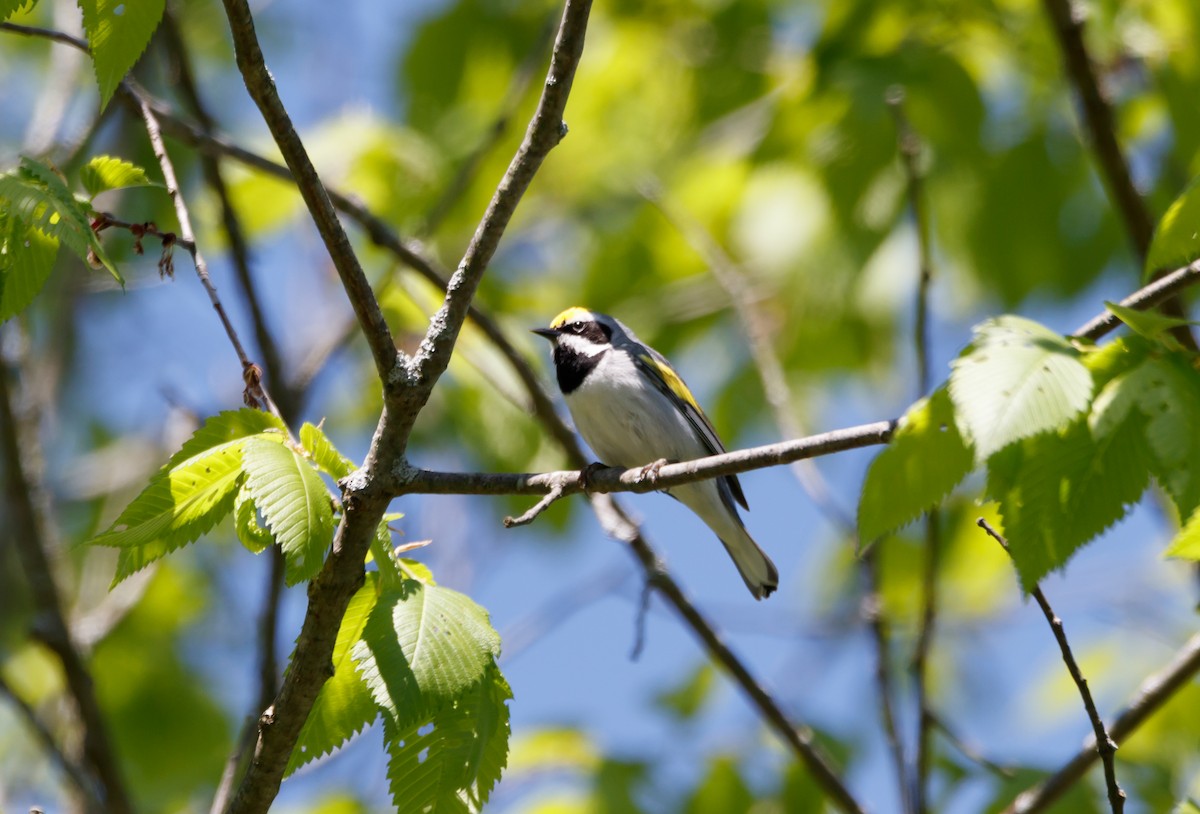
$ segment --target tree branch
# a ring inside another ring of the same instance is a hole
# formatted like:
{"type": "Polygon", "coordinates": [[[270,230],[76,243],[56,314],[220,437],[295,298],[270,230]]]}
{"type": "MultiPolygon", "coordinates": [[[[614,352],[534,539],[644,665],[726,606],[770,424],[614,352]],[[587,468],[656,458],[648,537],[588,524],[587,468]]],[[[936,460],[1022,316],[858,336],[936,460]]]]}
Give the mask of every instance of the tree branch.
{"type": "Polygon", "coordinates": [[[610,536],[626,542],[656,589],[685,622],[714,660],[726,669],[771,729],[775,731],[804,764],[817,784],[836,807],[847,814],[862,814],[864,810],[838,776],[829,758],[816,742],[811,728],[793,726],[772,696],[763,688],[704,616],[686,596],[680,587],[663,568],[657,554],[611,496],[598,494],[591,497],[591,503],[602,525],[610,536]]]}
{"type": "MultiPolygon", "coordinates": [[[[1109,736],[1118,743],[1123,742],[1182,687],[1191,682],[1200,671],[1200,634],[1195,634],[1176,654],[1170,663],[1160,671],[1144,680],[1129,705],[1116,715],[1108,729],[1109,736]]],[[[1051,776],[1037,785],[1023,792],[1004,810],[1003,814],[1034,814],[1045,811],[1064,793],[1081,778],[1100,756],[1094,736],[1088,739],[1076,755],[1051,776]]]]}
{"type": "Polygon", "coordinates": [[[412,467],[395,473],[390,489],[396,495],[414,492],[429,494],[543,495],[559,489],[565,495],[586,491],[596,493],[657,491],[700,480],[739,473],[862,447],[888,443],[895,426],[895,421],[880,421],[784,442],[756,447],[663,466],[654,480],[644,477],[641,466],[625,470],[619,468],[597,467],[584,476],[578,469],[543,473],[460,473],[425,470],[412,467]]]}
{"type": "Polygon", "coordinates": [[[1117,140],[1113,110],[1101,87],[1083,39],[1083,22],[1080,5],[1073,8],[1070,0],[1044,0],[1044,7],[1052,23],[1063,57],[1065,70],[1078,95],[1084,124],[1102,171],[1105,182],[1121,216],[1138,259],[1145,260],[1153,234],[1154,222],[1133,182],[1129,167],[1117,140]]]}
{"type": "Polygon", "coordinates": [[[592,0],[566,0],[542,94],[523,140],[499,185],[457,269],[447,283],[444,303],[435,315],[415,357],[408,363],[406,372],[410,386],[399,391],[401,402],[397,411],[401,437],[407,440],[408,432],[439,378],[445,371],[479,283],[519,203],[545,158],[567,133],[563,115],[583,46],[592,0]]]}
{"type": "Polygon", "coordinates": [[[387,382],[396,369],[398,356],[394,341],[378,303],[330,201],[329,197],[279,96],[273,79],[268,70],[256,36],[253,18],[246,0],[223,0],[231,31],[237,64],[250,95],[258,107],[292,174],[335,267],[368,343],[381,381],[387,382]]]}
{"type": "MultiPolygon", "coordinates": [[[[1074,657],[1061,620],[1054,612],[1040,587],[1035,584],[1031,592],[1051,628],[1069,673],[1077,687],[1093,730],[1095,747],[1102,761],[1109,803],[1113,814],[1123,814],[1125,795],[1116,781],[1114,758],[1117,746],[1108,734],[1096,707],[1088,685],[1074,657]]],[[[1005,538],[996,532],[984,518],[979,518],[976,524],[1008,552],[1009,546],[1005,538]]]]}

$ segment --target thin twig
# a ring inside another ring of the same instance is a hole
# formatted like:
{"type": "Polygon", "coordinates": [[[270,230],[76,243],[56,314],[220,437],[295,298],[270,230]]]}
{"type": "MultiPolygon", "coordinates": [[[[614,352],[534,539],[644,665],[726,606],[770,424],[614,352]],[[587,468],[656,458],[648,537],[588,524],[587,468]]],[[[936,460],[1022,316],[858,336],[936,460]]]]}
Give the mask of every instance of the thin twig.
{"type": "MultiPolygon", "coordinates": [[[[1108,729],[1109,736],[1118,743],[1125,741],[1131,735],[1182,688],[1192,682],[1200,670],[1200,633],[1192,636],[1166,667],[1143,681],[1132,701],[1116,715],[1108,729]]],[[[1045,811],[1081,778],[1100,756],[1093,736],[1088,738],[1080,750],[1055,773],[1037,785],[1021,793],[1002,814],[1037,814],[1045,811]]]]}
{"type": "MultiPolygon", "coordinates": [[[[641,193],[688,242],[708,267],[713,276],[729,298],[748,343],[766,400],[783,437],[796,438],[806,433],[795,412],[795,402],[785,372],[768,332],[768,323],[759,312],[746,280],[748,276],[703,225],[667,200],[656,182],[642,186],[641,193]]],[[[806,492],[823,515],[844,533],[851,535],[855,534],[855,523],[832,497],[832,491],[814,463],[806,459],[794,463],[791,469],[802,489],[806,492]]]]}
{"type": "Polygon", "coordinates": [[[88,812],[99,814],[104,811],[103,805],[96,795],[94,785],[84,768],[68,757],[48,727],[31,707],[0,674],[0,695],[6,698],[33,734],[41,747],[69,780],[84,801],[88,812]]]}
{"type": "Polygon", "coordinates": [[[506,529],[529,524],[555,501],[564,496],[564,489],[563,484],[559,483],[552,486],[549,492],[537,503],[524,513],[517,517],[507,516],[503,519],[503,524],[506,529]]]}
{"type": "MultiPolygon", "coordinates": [[[[916,290],[913,341],[917,372],[917,398],[923,397],[930,389],[931,367],[929,344],[929,303],[933,272],[931,225],[923,193],[923,175],[920,167],[921,141],[905,114],[903,88],[895,87],[888,92],[886,101],[896,123],[898,152],[904,171],[909,208],[917,236],[918,285],[916,290]]],[[[925,814],[928,807],[927,796],[931,762],[931,718],[928,695],[928,657],[934,636],[938,605],[937,576],[940,553],[940,510],[934,509],[924,515],[925,552],[922,570],[921,611],[916,643],[911,662],[917,710],[917,734],[911,783],[906,796],[915,814],[925,814]]]]}
{"type": "MultiPolygon", "coordinates": [[[[1084,125],[1110,195],[1113,199],[1134,249],[1139,268],[1145,265],[1154,233],[1154,219],[1134,183],[1128,162],[1117,139],[1114,111],[1104,91],[1085,43],[1083,32],[1084,22],[1082,6],[1069,0],[1044,0],[1044,6],[1053,26],[1063,57],[1066,72],[1079,97],[1084,125]]],[[[1171,333],[1187,348],[1193,351],[1199,349],[1188,325],[1179,325],[1171,333]]],[[[1178,318],[1186,318],[1186,311],[1181,299],[1172,297],[1162,303],[1163,313],[1178,318]]],[[[1156,279],[1166,273],[1167,269],[1154,269],[1152,279],[1156,279]]]]}
{"type": "Polygon", "coordinates": [[[1072,4],[1071,0],[1044,0],[1044,6],[1051,21],[1062,53],[1067,74],[1078,95],[1085,126],[1110,193],[1124,222],[1127,233],[1139,258],[1145,260],[1154,230],[1153,220],[1133,182],[1128,164],[1117,140],[1113,109],[1102,89],[1083,39],[1082,6],[1072,4]]]}
{"type": "Polygon", "coordinates": [[[246,0],[223,0],[234,43],[236,61],[248,91],[258,108],[295,179],[301,195],[315,223],[366,337],[381,381],[387,382],[395,370],[398,360],[396,347],[379,305],[330,200],[327,192],[282,102],[266,65],[255,31],[253,18],[246,0]]]}
{"type": "MultiPolygon", "coordinates": [[[[1035,584],[1031,592],[1047,620],[1058,644],[1068,671],[1077,687],[1093,730],[1097,751],[1102,761],[1108,797],[1113,814],[1122,814],[1124,807],[1125,796],[1116,779],[1114,758],[1118,746],[1109,735],[1098,712],[1086,681],[1074,657],[1061,620],[1054,612],[1040,587],[1035,584]]],[[[1008,542],[983,518],[978,518],[977,525],[981,528],[1008,552],[1008,542]]]]}
{"type": "Polygon", "coordinates": [[[470,186],[488,153],[497,146],[507,131],[536,73],[537,67],[543,57],[544,49],[551,43],[556,29],[555,20],[552,16],[547,18],[534,46],[528,50],[515,71],[497,115],[481,140],[462,162],[451,180],[434,203],[417,232],[422,236],[427,236],[435,232],[445,217],[470,186]]]}
{"type": "Polygon", "coordinates": [[[872,546],[860,558],[865,587],[865,592],[861,602],[861,612],[872,638],[875,652],[875,680],[878,698],[879,715],[895,769],[902,811],[911,812],[913,800],[907,777],[907,760],[896,722],[893,699],[896,693],[893,686],[887,621],[883,613],[878,558],[878,546],[872,546]]]}
{"type": "Polygon", "coordinates": [[[245,387],[244,392],[246,403],[252,406],[263,407],[278,416],[279,412],[261,379],[261,372],[248,356],[237,332],[225,310],[209,274],[206,261],[196,246],[189,211],[178,182],[172,162],[166,149],[158,119],[147,103],[141,102],[139,106],[147,134],[159,165],[179,223],[181,245],[190,245],[190,252],[197,275],[241,363],[245,387]]]}
{"type": "Polygon", "coordinates": [[[1016,773],[1012,768],[998,764],[987,758],[976,748],[960,737],[941,716],[931,710],[925,712],[932,728],[936,728],[964,757],[1005,780],[1015,777],[1016,773]]]}
{"type": "MultiPolygon", "coordinates": [[[[291,426],[299,419],[297,395],[284,376],[282,355],[268,324],[250,267],[250,252],[244,229],[235,208],[217,156],[211,152],[199,151],[199,159],[206,183],[216,196],[220,206],[222,228],[227,236],[234,274],[246,304],[267,381],[285,424],[291,426]]],[[[216,130],[216,123],[202,97],[191,66],[188,41],[181,34],[176,18],[177,9],[167,8],[160,30],[165,39],[165,51],[175,70],[181,95],[204,131],[211,135],[216,130]]]]}
{"type": "Polygon", "coordinates": [[[771,695],[763,688],[708,620],[687,597],[679,586],[664,568],[655,550],[609,495],[595,494],[590,498],[598,518],[608,534],[627,543],[659,593],[685,622],[714,660],[725,668],[771,729],[775,731],[802,762],[833,805],[846,814],[860,814],[864,810],[838,776],[829,758],[815,741],[812,730],[804,726],[794,726],[771,695]]]}

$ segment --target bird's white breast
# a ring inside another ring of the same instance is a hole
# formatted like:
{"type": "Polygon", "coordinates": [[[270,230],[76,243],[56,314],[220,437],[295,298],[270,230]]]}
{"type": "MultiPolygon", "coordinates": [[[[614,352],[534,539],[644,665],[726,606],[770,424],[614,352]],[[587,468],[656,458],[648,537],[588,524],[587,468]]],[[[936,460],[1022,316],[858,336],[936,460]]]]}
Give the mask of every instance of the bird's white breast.
{"type": "Polygon", "coordinates": [[[630,468],[664,458],[675,462],[709,454],[691,424],[666,396],[646,380],[627,356],[614,350],[607,353],[579,387],[565,397],[578,431],[602,462],[608,465],[630,468]]]}

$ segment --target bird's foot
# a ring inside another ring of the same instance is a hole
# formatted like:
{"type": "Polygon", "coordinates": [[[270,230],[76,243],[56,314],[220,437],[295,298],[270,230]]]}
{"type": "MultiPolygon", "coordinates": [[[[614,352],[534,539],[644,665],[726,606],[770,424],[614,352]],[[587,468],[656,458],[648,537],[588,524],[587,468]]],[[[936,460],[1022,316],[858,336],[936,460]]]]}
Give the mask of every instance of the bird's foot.
{"type": "Polygon", "coordinates": [[[667,458],[661,458],[646,465],[641,469],[637,479],[638,483],[649,481],[652,485],[657,483],[659,472],[664,465],[668,464],[667,458]]]}
{"type": "Polygon", "coordinates": [[[606,465],[600,462],[592,462],[581,469],[579,475],[583,491],[590,494],[591,486],[591,479],[594,474],[607,468],[606,465]]]}

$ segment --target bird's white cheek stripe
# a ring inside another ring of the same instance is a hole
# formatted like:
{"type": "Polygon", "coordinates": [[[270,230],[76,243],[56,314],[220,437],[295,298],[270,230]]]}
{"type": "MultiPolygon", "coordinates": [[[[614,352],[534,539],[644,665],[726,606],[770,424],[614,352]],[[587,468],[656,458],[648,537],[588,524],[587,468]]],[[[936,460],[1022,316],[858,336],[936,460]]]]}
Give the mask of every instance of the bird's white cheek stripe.
{"type": "Polygon", "coordinates": [[[611,345],[605,344],[599,345],[584,338],[569,334],[559,335],[558,340],[559,344],[581,354],[591,357],[599,355],[611,348],[611,345]]]}

